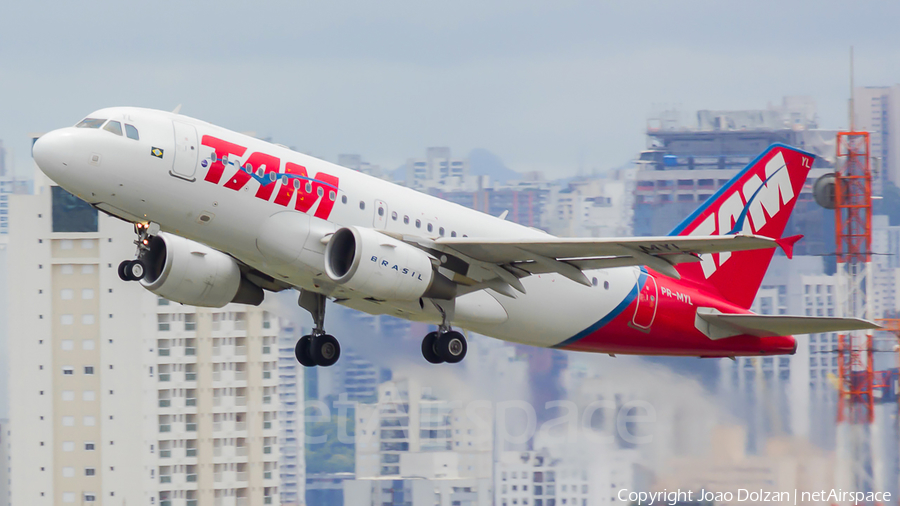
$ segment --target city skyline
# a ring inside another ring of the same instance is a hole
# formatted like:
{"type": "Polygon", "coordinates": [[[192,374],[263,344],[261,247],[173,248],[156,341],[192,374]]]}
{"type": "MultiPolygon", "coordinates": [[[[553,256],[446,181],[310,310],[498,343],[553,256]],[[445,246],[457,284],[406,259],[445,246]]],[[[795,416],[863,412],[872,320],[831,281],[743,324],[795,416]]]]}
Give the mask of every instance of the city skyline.
{"type": "MultiPolygon", "coordinates": [[[[623,506],[628,493],[706,489],[796,491],[867,488],[900,497],[900,332],[872,331],[871,424],[842,422],[842,379],[856,385],[864,371],[848,364],[844,336],[832,331],[801,335],[788,355],[711,358],[591,353],[533,346],[465,331],[467,358],[458,364],[430,364],[421,338],[439,327],[416,320],[358,311],[339,297],[328,298],[325,328],[340,339],[340,361],[328,367],[305,367],[294,345],[317,328],[295,282],[282,291],[266,291],[259,307],[233,302],[216,309],[171,302],[178,296],[124,282],[118,262],[134,258],[133,225],[93,207],[43,173],[30,152],[37,135],[78,122],[95,109],[122,105],[173,111],[274,143],[460,206],[561,238],[660,237],[728,189],[768,145],[786,144],[811,155],[806,178],[793,186],[796,202],[781,238],[803,235],[789,257],[777,250],[748,309],[756,315],[826,317],[861,316],[847,306],[835,241],[841,226],[820,199],[819,181],[846,167],[834,150],[839,131],[848,129],[851,45],[855,54],[854,113],[857,130],[869,132],[872,178],[866,319],[900,317],[900,67],[889,62],[900,61],[900,4],[786,4],[769,0],[737,5],[698,0],[675,3],[516,2],[433,4],[349,1],[342,4],[238,4],[61,5],[39,2],[5,6],[0,42],[0,217],[0,504],[192,506],[335,506],[365,504],[468,506],[623,506]],[[848,456],[848,430],[859,444],[848,456]]],[[[402,224],[405,203],[373,192],[375,200],[354,192],[334,206],[375,214],[385,201],[402,224]]],[[[208,252],[244,262],[225,246],[195,237],[208,252]]],[[[340,169],[343,190],[356,177],[374,187],[385,183],[340,169]]],[[[597,291],[610,289],[602,276],[578,269],[597,291]]],[[[552,321],[561,313],[541,306],[538,321],[552,321]]],[[[709,324],[695,308],[688,316],[696,329],[709,324]]],[[[143,143],[155,139],[148,125],[136,123],[143,143]]],[[[597,307],[588,303],[576,315],[594,318],[597,307]]],[[[634,330],[638,310],[622,312],[634,330]]],[[[225,200],[213,203],[223,224],[225,200]]],[[[800,506],[827,506],[828,501],[799,501],[800,506]]]]}

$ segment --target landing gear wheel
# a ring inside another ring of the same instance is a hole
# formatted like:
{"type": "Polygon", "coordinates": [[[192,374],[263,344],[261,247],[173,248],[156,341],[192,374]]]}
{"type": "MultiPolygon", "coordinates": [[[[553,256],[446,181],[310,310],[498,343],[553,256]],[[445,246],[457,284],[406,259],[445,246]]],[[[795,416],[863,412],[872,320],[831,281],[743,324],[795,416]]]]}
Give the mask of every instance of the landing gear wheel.
{"type": "Polygon", "coordinates": [[[147,269],[146,265],[143,260],[139,259],[122,262],[119,267],[119,274],[122,279],[128,281],[139,281],[146,275],[147,269]]]}
{"type": "Polygon", "coordinates": [[[312,367],[316,365],[310,354],[311,342],[311,336],[306,335],[300,338],[295,346],[295,357],[300,364],[306,367],[312,367]]]}
{"type": "Polygon", "coordinates": [[[130,281],[126,272],[126,267],[129,262],[128,260],[121,262],[118,266],[118,275],[122,281],[130,281]]]}
{"type": "Polygon", "coordinates": [[[439,336],[434,346],[434,350],[446,363],[457,363],[464,359],[467,352],[467,343],[466,339],[460,332],[452,331],[448,331],[439,336]]]}
{"type": "Polygon", "coordinates": [[[445,362],[435,351],[435,345],[439,337],[438,332],[430,332],[423,339],[421,348],[423,356],[428,363],[437,364],[445,362]]]}
{"type": "Polygon", "coordinates": [[[340,346],[337,340],[332,335],[323,334],[312,336],[310,354],[316,365],[324,367],[330,366],[336,363],[340,356],[340,346]]]}

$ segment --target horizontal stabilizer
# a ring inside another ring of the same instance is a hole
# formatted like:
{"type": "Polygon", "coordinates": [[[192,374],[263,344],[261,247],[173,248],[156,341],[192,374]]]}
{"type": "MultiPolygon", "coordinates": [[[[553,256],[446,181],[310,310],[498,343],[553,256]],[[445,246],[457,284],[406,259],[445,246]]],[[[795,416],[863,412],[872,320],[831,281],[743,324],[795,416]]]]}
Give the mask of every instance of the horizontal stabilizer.
{"type": "Polygon", "coordinates": [[[872,322],[857,318],[801,316],[764,315],[750,314],[723,314],[712,308],[698,308],[696,322],[697,328],[713,339],[719,339],[739,335],[751,335],[761,337],[786,336],[797,334],[803,334],[880,329],[878,325],[872,322]]]}

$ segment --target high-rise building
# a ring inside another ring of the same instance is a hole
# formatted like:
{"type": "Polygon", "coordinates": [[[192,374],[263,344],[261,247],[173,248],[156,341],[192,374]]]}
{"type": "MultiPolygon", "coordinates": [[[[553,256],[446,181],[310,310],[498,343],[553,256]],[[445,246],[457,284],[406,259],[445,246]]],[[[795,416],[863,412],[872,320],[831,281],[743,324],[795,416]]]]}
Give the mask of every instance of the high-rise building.
{"type": "Polygon", "coordinates": [[[306,478],[305,455],[304,410],[305,391],[304,386],[304,368],[296,360],[294,350],[296,344],[301,335],[305,334],[302,328],[296,327],[286,320],[281,320],[281,332],[278,337],[278,394],[280,410],[278,414],[280,458],[278,470],[280,478],[279,491],[282,506],[295,506],[305,504],[305,488],[306,478]]]}
{"type": "Polygon", "coordinates": [[[505,219],[526,226],[543,229],[547,226],[546,211],[550,192],[547,188],[549,184],[542,185],[528,185],[509,187],[489,187],[469,190],[460,188],[449,191],[443,188],[429,187],[429,193],[440,198],[472,209],[496,216],[507,213],[505,219]]]}
{"type": "Polygon", "coordinates": [[[0,178],[3,178],[7,176],[7,172],[6,149],[4,148],[2,140],[0,140],[0,178]]]}
{"type": "Polygon", "coordinates": [[[398,463],[399,469],[398,476],[389,476],[358,478],[343,482],[343,497],[345,505],[368,504],[400,504],[406,506],[458,505],[463,506],[491,506],[491,479],[487,477],[479,478],[458,476],[458,454],[450,452],[426,452],[402,454],[398,463]]]}
{"type": "Polygon", "coordinates": [[[835,131],[818,130],[814,103],[803,97],[786,97],[782,107],[756,111],[698,111],[696,125],[685,126],[676,121],[651,120],[647,133],[649,147],[639,155],[634,206],[634,234],[640,236],[658,236],[666,234],[725,184],[772,143],[785,143],[816,154],[813,166],[787,227],[785,235],[804,233],[806,237],[795,249],[796,254],[824,254],[834,251],[834,223],[833,212],[820,207],[812,198],[812,187],[817,177],[833,170],[835,157],[834,146],[835,131]]]}
{"type": "Polygon", "coordinates": [[[870,152],[873,157],[880,159],[880,173],[875,175],[878,182],[883,181],[889,181],[900,187],[900,83],[892,86],[870,87],[857,87],[854,91],[854,128],[859,131],[870,131],[870,152]]]}
{"type": "Polygon", "coordinates": [[[40,185],[37,194],[12,196],[10,244],[9,301],[10,375],[17,380],[10,385],[10,441],[11,499],[14,504],[51,505],[107,503],[169,506],[278,504],[277,351],[278,321],[262,309],[234,305],[218,309],[202,309],[173,304],[144,290],[137,283],[123,283],[116,273],[118,262],[134,254],[132,226],[103,214],[56,186],[40,185]]]}
{"type": "Polygon", "coordinates": [[[887,317],[900,314],[900,226],[890,226],[888,216],[875,214],[872,218],[872,250],[873,286],[874,296],[872,300],[875,318],[887,317]]]}
{"type": "Polygon", "coordinates": [[[0,419],[0,506],[10,506],[10,470],[9,447],[10,430],[9,427],[9,419],[0,419]]]}
{"type": "Polygon", "coordinates": [[[357,404],[355,432],[356,452],[356,476],[342,484],[345,504],[405,504],[414,505],[453,504],[483,506],[491,505],[492,417],[489,408],[468,410],[462,405],[438,398],[414,380],[403,378],[382,383],[378,388],[377,402],[370,404],[357,404]]]}
{"type": "Polygon", "coordinates": [[[624,169],[611,172],[611,177],[601,178],[581,178],[571,181],[565,188],[554,188],[550,194],[548,209],[548,231],[554,235],[568,237],[626,237],[632,235],[634,184],[635,169],[624,169]]]}
{"type": "Polygon", "coordinates": [[[376,177],[385,177],[380,167],[380,166],[364,161],[361,155],[357,154],[339,154],[337,162],[338,165],[369,175],[376,177]]]}
{"type": "Polygon", "coordinates": [[[412,187],[422,187],[448,185],[458,185],[469,173],[469,160],[465,158],[452,158],[449,147],[431,147],[426,150],[426,158],[410,158],[406,165],[406,185],[412,187]]]}
{"type": "MultiPolygon", "coordinates": [[[[795,336],[798,342],[797,352],[793,355],[774,357],[738,357],[733,361],[725,359],[720,361],[721,370],[720,383],[723,389],[723,400],[739,418],[748,421],[747,439],[751,449],[762,451],[770,437],[787,434],[809,438],[823,448],[832,448],[834,440],[834,425],[837,397],[833,382],[837,375],[837,333],[818,333],[795,336]]],[[[822,316],[839,316],[840,309],[837,303],[835,277],[824,274],[823,260],[818,257],[797,256],[790,260],[777,255],[773,260],[751,309],[760,314],[822,316]]]]}
{"type": "Polygon", "coordinates": [[[623,489],[634,490],[634,464],[638,457],[636,450],[615,449],[602,456],[602,462],[587,463],[564,459],[545,448],[538,451],[516,452],[503,452],[495,464],[494,504],[499,506],[526,505],[605,505],[625,505],[629,502],[619,500],[618,492],[623,489]]]}
{"type": "Polygon", "coordinates": [[[492,418],[491,413],[479,413],[478,419],[471,418],[464,408],[447,400],[437,398],[416,381],[403,378],[379,384],[377,402],[373,404],[358,404],[356,408],[356,479],[401,475],[401,458],[404,454],[427,452],[451,452],[457,455],[455,476],[462,478],[490,478],[492,442],[491,432],[492,418]]]}

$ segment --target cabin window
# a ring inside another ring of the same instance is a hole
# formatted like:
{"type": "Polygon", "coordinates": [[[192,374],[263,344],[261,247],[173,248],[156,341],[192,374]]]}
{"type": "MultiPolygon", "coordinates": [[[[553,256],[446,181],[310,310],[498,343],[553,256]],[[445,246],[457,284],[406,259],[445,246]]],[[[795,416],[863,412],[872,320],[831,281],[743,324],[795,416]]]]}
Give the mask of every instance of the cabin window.
{"type": "Polygon", "coordinates": [[[363,210],[365,209],[365,203],[364,201],[360,201],[359,206],[360,209],[363,210]]]}
{"type": "Polygon", "coordinates": [[[433,230],[433,225],[430,223],[428,223],[427,226],[427,230],[428,232],[432,232],[433,230]]]}
{"type": "Polygon", "coordinates": [[[398,219],[398,215],[396,211],[394,211],[391,216],[393,221],[396,221],[398,219]]]}
{"type": "Polygon", "coordinates": [[[451,237],[456,237],[457,235],[458,234],[454,231],[451,231],[451,237]]]}
{"type": "Polygon", "coordinates": [[[384,216],[384,214],[385,212],[383,207],[379,207],[377,212],[379,216],[384,216]]]}
{"type": "Polygon", "coordinates": [[[443,237],[445,234],[445,229],[442,227],[440,227],[439,230],[439,235],[443,237]]]}
{"type": "Polygon", "coordinates": [[[403,219],[403,223],[408,225],[410,220],[408,215],[405,215],[403,219]]]}
{"type": "Polygon", "coordinates": [[[347,202],[348,200],[346,195],[342,195],[341,202],[342,200],[342,204],[347,204],[347,202]]]}
{"type": "Polygon", "coordinates": [[[415,223],[416,228],[421,228],[421,222],[418,218],[415,223]]]}
{"type": "Polygon", "coordinates": [[[329,200],[331,201],[335,201],[336,199],[336,192],[332,190],[332,191],[329,192],[329,200]]]}

